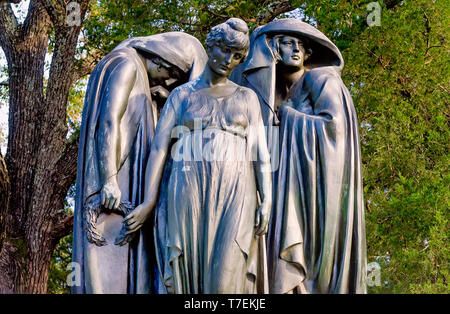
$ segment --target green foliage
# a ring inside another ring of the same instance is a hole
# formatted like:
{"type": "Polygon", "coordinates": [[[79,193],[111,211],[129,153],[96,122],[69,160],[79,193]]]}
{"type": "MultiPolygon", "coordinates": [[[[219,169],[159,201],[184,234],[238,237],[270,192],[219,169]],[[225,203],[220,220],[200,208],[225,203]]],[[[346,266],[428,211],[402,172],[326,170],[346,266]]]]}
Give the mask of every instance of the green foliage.
{"type": "Polygon", "coordinates": [[[48,287],[48,293],[53,294],[66,294],[70,293],[70,288],[67,284],[67,276],[71,273],[67,269],[68,264],[72,261],[72,235],[68,235],[60,240],[55,249],[53,253],[49,272],[48,287]]]}
{"type": "Polygon", "coordinates": [[[449,7],[445,1],[405,1],[389,10],[382,5],[381,27],[368,27],[360,17],[353,23],[339,17],[353,14],[352,20],[362,12],[358,9],[352,11],[352,6],[365,8],[366,1],[339,1],[339,6],[319,10],[320,5],[331,1],[315,1],[317,7],[307,7],[323,31],[335,41],[343,53],[346,64],[343,74],[344,81],[350,88],[361,125],[360,133],[361,137],[366,207],[368,262],[374,261],[379,257],[388,258],[389,262],[381,265],[383,286],[371,288],[370,292],[415,293],[448,293],[449,255],[448,249],[450,176],[448,171],[450,134],[449,127],[449,89],[450,73],[448,52],[449,24],[449,7]]]}
{"type": "MultiPolygon", "coordinates": [[[[335,42],[343,54],[346,63],[342,76],[352,95],[359,119],[363,167],[368,253],[368,262],[378,262],[381,267],[381,286],[368,289],[372,293],[449,293],[449,196],[450,192],[449,155],[450,136],[449,121],[450,76],[449,43],[450,8],[446,0],[384,1],[395,5],[387,7],[379,0],[382,9],[381,26],[368,27],[366,20],[368,0],[297,0],[290,3],[301,8],[303,20],[316,26],[335,42]]],[[[272,1],[220,1],[128,0],[120,1],[104,0],[92,2],[84,28],[80,52],[101,58],[123,40],[132,36],[144,36],[166,31],[185,31],[197,37],[202,43],[210,28],[232,16],[243,18],[253,29],[258,14],[265,12],[272,1]]],[[[67,274],[65,266],[69,260],[71,239],[65,238],[60,242],[53,258],[49,286],[52,293],[68,292],[65,282],[67,274]]],[[[78,125],[84,93],[82,85],[73,89],[69,99],[68,120],[73,130],[78,125]]]]}
{"type": "Polygon", "coordinates": [[[83,25],[84,49],[94,54],[100,58],[110,51],[120,42],[130,37],[147,36],[157,33],[171,31],[181,31],[186,32],[196,37],[203,43],[211,27],[220,23],[231,17],[238,17],[247,21],[250,28],[255,25],[257,14],[266,8],[271,1],[221,0],[216,1],[196,0],[189,1],[171,0],[148,1],[144,0],[126,0],[122,1],[108,0],[91,2],[87,18],[83,25]]]}
{"type": "Polygon", "coordinates": [[[81,79],[73,86],[70,92],[68,102],[67,111],[66,109],[67,117],[67,121],[69,128],[69,136],[74,134],[78,134],[81,123],[81,118],[83,106],[87,84],[87,79],[81,79]]]}
{"type": "MultiPolygon", "coordinates": [[[[70,293],[70,288],[67,284],[67,276],[71,273],[71,268],[67,269],[68,265],[72,262],[72,243],[73,237],[71,233],[70,235],[63,237],[57,244],[52,256],[49,272],[48,285],[48,293],[53,294],[66,294],[70,293]]],[[[65,210],[68,214],[73,214],[74,202],[76,188],[74,183],[70,188],[64,204],[65,210]]]]}

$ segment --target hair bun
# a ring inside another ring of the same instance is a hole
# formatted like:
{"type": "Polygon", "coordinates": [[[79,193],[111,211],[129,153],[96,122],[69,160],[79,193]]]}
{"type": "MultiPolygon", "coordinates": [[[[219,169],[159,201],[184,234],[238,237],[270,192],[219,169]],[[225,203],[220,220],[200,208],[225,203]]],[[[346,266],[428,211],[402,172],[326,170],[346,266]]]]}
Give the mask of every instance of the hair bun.
{"type": "Polygon", "coordinates": [[[239,31],[248,35],[249,31],[247,24],[242,20],[238,18],[229,18],[226,22],[229,26],[235,30],[239,31]]]}

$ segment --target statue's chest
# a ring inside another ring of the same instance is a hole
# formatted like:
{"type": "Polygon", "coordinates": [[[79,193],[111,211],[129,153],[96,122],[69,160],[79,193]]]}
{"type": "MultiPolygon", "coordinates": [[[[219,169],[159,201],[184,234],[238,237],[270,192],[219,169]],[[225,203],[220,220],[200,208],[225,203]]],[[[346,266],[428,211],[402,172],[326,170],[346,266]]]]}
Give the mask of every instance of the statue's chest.
{"type": "Polygon", "coordinates": [[[235,127],[246,129],[249,124],[247,114],[247,110],[243,109],[248,107],[244,100],[234,94],[230,96],[218,98],[202,94],[197,95],[195,94],[187,100],[181,116],[181,124],[188,127],[190,130],[209,127],[218,127],[220,128],[235,127]]]}

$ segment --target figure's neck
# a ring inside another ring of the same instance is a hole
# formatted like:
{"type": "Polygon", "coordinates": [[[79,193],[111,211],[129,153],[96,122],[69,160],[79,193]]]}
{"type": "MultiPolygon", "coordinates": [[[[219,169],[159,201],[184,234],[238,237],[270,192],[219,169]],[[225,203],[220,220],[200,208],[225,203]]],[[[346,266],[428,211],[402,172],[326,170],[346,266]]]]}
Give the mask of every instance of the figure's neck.
{"type": "Polygon", "coordinates": [[[275,109],[282,105],[281,104],[287,100],[291,87],[301,79],[305,73],[305,70],[302,66],[301,68],[289,67],[278,64],[276,71],[276,87],[277,91],[275,95],[275,109]]]}
{"type": "Polygon", "coordinates": [[[224,85],[228,82],[228,78],[226,76],[220,75],[211,70],[209,66],[207,65],[204,70],[201,76],[201,80],[203,85],[206,87],[211,87],[220,85],[224,85]]]}
{"type": "Polygon", "coordinates": [[[293,85],[302,78],[305,72],[304,66],[300,68],[296,67],[288,67],[281,64],[277,65],[276,79],[279,84],[276,84],[283,87],[287,90],[289,90],[292,86],[293,85]]]}

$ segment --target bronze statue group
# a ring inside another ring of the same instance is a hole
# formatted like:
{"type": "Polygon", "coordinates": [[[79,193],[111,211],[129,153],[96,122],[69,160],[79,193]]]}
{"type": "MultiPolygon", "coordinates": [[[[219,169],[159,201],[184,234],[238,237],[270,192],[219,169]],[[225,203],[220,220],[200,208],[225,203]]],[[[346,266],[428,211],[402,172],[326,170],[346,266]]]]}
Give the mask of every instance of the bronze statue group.
{"type": "Polygon", "coordinates": [[[73,249],[73,261],[80,265],[81,284],[72,288],[74,293],[232,294],[253,293],[366,293],[366,245],[358,125],[352,99],[340,76],[344,63],[338,48],[319,30],[296,19],[280,19],[254,30],[251,35],[245,21],[232,18],[212,28],[206,39],[207,54],[198,39],[181,32],[166,33],[126,40],[100,61],[90,78],[83,112],[78,163],[73,249]]]}

